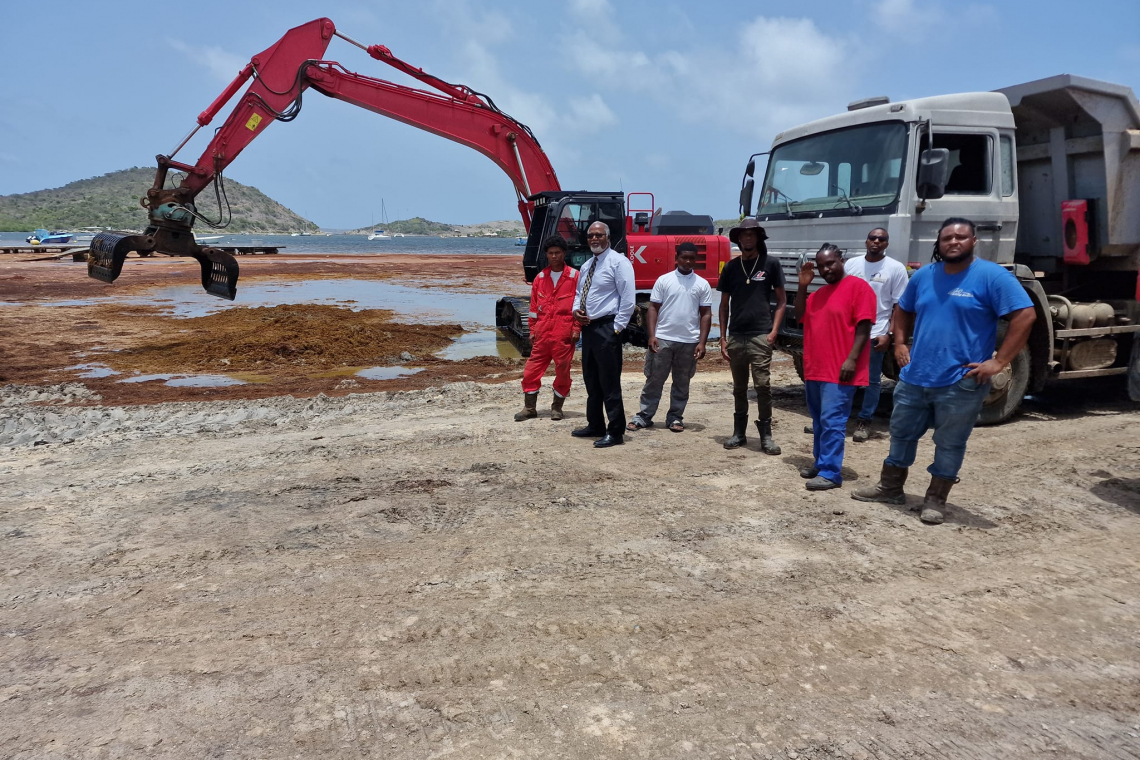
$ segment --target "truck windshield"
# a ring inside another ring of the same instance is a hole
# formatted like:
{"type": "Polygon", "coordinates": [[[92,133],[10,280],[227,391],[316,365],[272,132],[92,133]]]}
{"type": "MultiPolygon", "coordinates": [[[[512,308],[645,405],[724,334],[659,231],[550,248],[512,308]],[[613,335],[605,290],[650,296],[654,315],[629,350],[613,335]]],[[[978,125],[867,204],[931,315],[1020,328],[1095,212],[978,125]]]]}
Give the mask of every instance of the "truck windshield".
{"type": "Polygon", "coordinates": [[[889,122],[852,127],[806,137],[781,145],[774,150],[770,158],[757,215],[769,215],[826,212],[827,216],[856,214],[868,209],[880,210],[895,203],[898,197],[906,155],[907,127],[903,122],[889,122]]]}

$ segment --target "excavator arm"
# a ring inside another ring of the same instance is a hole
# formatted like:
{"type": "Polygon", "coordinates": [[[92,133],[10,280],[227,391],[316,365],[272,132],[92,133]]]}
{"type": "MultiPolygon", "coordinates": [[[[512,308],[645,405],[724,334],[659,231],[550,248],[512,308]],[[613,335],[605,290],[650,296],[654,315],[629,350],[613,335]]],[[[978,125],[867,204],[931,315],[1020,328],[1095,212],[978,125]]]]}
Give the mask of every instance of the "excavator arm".
{"type": "Polygon", "coordinates": [[[191,230],[196,219],[218,227],[226,225],[223,173],[244,148],[275,121],[292,121],[300,112],[305,91],[311,89],[471,147],[494,161],[513,180],[520,213],[528,232],[534,207],[530,197],[539,192],[560,189],[555,171],[530,129],[498,109],[491,99],[464,86],[447,83],[395,57],[388,48],[379,45],[365,46],[339,33],[330,19],[322,18],[291,29],[271,47],[253,57],[233,81],[197,119],[197,125],[168,156],[158,155],[155,182],[141,202],[149,211],[149,225],[142,235],[101,234],[92,242],[88,275],[110,283],[118,277],[128,251],[194,256],[202,266],[202,284],[209,293],[232,300],[236,294],[238,264],[228,253],[197,245],[191,230]],[[342,38],[377,59],[437,90],[430,92],[351,72],[336,62],[322,59],[333,36],[342,38]],[[194,165],[174,161],[174,156],[200,128],[207,126],[249,79],[253,80],[194,165]],[[195,197],[213,183],[223,217],[214,223],[199,214],[194,204],[195,197]],[[177,187],[166,188],[170,168],[184,173],[177,187]]]}

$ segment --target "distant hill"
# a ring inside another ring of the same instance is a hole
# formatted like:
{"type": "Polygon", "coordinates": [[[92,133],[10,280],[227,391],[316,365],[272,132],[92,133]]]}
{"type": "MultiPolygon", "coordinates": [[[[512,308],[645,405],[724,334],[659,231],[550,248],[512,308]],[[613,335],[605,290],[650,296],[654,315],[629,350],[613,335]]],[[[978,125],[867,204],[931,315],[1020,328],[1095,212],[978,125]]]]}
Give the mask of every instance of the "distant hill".
{"type": "MultiPolygon", "coordinates": [[[[153,184],[154,169],[137,167],[77,181],[58,188],[0,197],[0,231],[29,231],[37,228],[62,229],[85,227],[108,227],[116,229],[142,229],[146,225],[147,211],[139,206],[139,200],[153,184]]],[[[318,226],[265,195],[255,188],[226,178],[225,185],[233,216],[228,233],[255,232],[317,232],[318,226]]],[[[197,196],[198,212],[210,219],[219,219],[212,186],[197,196]]],[[[208,232],[210,228],[198,221],[194,229],[201,233],[208,232]]]]}
{"type": "Polygon", "coordinates": [[[347,231],[347,234],[367,234],[374,229],[383,229],[389,233],[400,233],[412,235],[455,236],[482,236],[515,237],[526,234],[521,220],[509,220],[488,222],[472,225],[454,225],[431,221],[420,217],[390,222],[386,225],[381,222],[369,227],[363,227],[347,231]]]}
{"type": "Polygon", "coordinates": [[[433,221],[418,217],[410,219],[391,222],[386,225],[379,222],[372,226],[350,230],[345,234],[368,234],[374,229],[383,229],[389,232],[416,235],[442,235],[454,233],[454,226],[433,221]]]}

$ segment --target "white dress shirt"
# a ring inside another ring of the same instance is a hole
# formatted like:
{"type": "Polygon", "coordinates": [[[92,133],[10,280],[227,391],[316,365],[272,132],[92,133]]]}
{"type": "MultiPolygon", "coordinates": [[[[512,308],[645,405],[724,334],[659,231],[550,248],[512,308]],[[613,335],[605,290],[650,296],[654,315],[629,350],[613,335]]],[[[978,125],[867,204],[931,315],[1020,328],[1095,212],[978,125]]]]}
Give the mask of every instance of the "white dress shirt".
{"type": "Polygon", "coordinates": [[[604,252],[593,257],[581,266],[573,308],[577,311],[581,306],[582,291],[589,276],[590,268],[597,262],[586,299],[585,310],[588,317],[593,320],[614,315],[614,331],[621,331],[627,327],[635,307],[635,275],[630,259],[608,247],[604,252]]]}

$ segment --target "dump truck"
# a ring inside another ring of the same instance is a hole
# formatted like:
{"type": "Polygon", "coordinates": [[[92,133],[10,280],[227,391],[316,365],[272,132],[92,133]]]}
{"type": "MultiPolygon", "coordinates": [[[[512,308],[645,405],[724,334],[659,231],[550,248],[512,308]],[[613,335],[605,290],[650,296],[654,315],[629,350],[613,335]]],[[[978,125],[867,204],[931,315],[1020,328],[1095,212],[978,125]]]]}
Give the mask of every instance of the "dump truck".
{"type": "MultiPolygon", "coordinates": [[[[1041,391],[1048,382],[1126,374],[1132,399],[1140,400],[1140,105],[1130,87],[1065,74],[993,91],[945,95],[895,102],[880,96],[850,103],[846,112],[783,131],[776,136],[769,151],[749,157],[740,192],[741,214],[751,215],[758,159],[768,158],[755,214],[768,233],[768,252],[782,262],[790,302],[795,303],[799,264],[825,243],[837,244],[848,256],[862,253],[867,231],[882,226],[891,236],[887,253],[913,270],[930,262],[939,225],[948,217],[966,217],[977,224],[977,255],[1008,268],[1031,297],[1037,318],[1026,348],[995,379],[978,424],[1000,423],[1015,414],[1027,394],[1041,391]]],[[[778,345],[792,354],[802,375],[802,332],[789,307],[778,345]]],[[[884,373],[897,379],[897,370],[889,356],[884,373]]],[[[808,292],[824,284],[818,277],[808,292]]]]}

